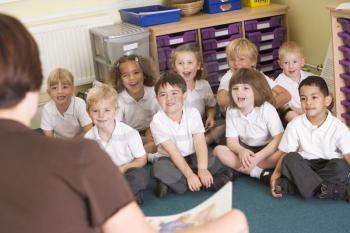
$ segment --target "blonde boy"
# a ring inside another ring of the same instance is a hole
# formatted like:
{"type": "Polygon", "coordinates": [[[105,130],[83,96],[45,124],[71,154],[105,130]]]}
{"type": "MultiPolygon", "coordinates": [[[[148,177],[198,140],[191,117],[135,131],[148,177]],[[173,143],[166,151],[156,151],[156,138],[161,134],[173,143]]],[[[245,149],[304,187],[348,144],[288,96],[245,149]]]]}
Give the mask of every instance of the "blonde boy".
{"type": "Polygon", "coordinates": [[[44,107],[41,122],[41,128],[45,135],[66,138],[72,138],[76,136],[81,135],[88,131],[92,126],[91,120],[86,111],[86,105],[83,99],[74,96],[74,86],[73,75],[67,70],[63,68],[58,68],[50,72],[47,83],[47,91],[51,99],[44,107]]]}
{"type": "MultiPolygon", "coordinates": [[[[232,76],[241,68],[255,68],[257,63],[258,51],[256,47],[253,43],[248,40],[243,38],[239,38],[230,42],[227,46],[226,49],[227,60],[230,68],[227,72],[222,78],[218,90],[217,97],[217,101],[222,111],[224,111],[229,104],[229,83],[232,76]]],[[[278,108],[285,105],[290,99],[290,95],[287,90],[279,85],[271,79],[265,75],[265,78],[269,85],[272,90],[275,100],[275,107],[278,108]]]]}
{"type": "Polygon", "coordinates": [[[147,161],[146,153],[144,149],[142,141],[138,131],[123,123],[116,121],[117,107],[117,93],[114,88],[105,84],[102,84],[89,90],[87,97],[87,110],[95,126],[86,133],[85,138],[94,140],[106,151],[113,161],[118,167],[128,181],[138,203],[141,204],[143,201],[143,192],[146,188],[149,180],[149,175],[144,167],[147,161]]]}
{"type": "Polygon", "coordinates": [[[292,97],[288,104],[284,107],[283,114],[284,119],[288,122],[292,120],[295,117],[303,113],[301,109],[300,100],[298,89],[299,83],[306,78],[314,74],[307,72],[301,70],[305,63],[304,56],[302,50],[298,44],[294,42],[290,41],[291,42],[285,42],[280,48],[278,52],[279,54],[279,64],[283,72],[277,77],[275,81],[284,88],[288,90],[292,97]]]}
{"type": "Polygon", "coordinates": [[[212,156],[208,156],[208,151],[204,134],[205,130],[202,121],[200,113],[196,108],[184,107],[186,92],[186,83],[178,74],[170,73],[159,79],[155,86],[156,95],[161,109],[153,118],[150,126],[158,151],[159,159],[155,162],[152,170],[152,174],[157,180],[156,196],[163,197],[168,193],[168,188],[177,193],[184,193],[188,188],[192,191],[199,191],[202,187],[209,190],[216,191],[228,181],[230,177],[223,175],[217,175],[222,166],[218,159],[212,156]]]}

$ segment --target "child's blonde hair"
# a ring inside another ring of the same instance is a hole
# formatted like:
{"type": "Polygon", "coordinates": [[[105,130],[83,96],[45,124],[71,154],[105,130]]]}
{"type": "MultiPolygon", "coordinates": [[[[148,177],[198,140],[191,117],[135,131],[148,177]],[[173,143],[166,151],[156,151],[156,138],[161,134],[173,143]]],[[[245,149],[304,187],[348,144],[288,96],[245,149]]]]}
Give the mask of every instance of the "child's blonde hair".
{"type": "Polygon", "coordinates": [[[129,61],[133,61],[137,63],[139,65],[144,76],[144,85],[147,86],[154,86],[156,79],[155,71],[154,70],[154,66],[151,60],[150,60],[138,55],[133,54],[131,55],[124,55],[117,60],[112,66],[110,70],[107,75],[107,82],[113,86],[118,92],[120,92],[125,89],[121,79],[121,75],[119,67],[122,64],[129,61]]]}
{"type": "Polygon", "coordinates": [[[304,57],[304,55],[302,49],[296,42],[292,41],[287,41],[289,42],[284,42],[280,48],[279,48],[278,52],[279,60],[283,59],[286,55],[287,54],[292,53],[300,55],[303,59],[304,57]]]}
{"type": "MultiPolygon", "coordinates": [[[[254,106],[257,107],[261,106],[263,103],[267,101],[274,105],[275,101],[271,89],[262,73],[253,68],[242,68],[238,70],[238,71],[231,79],[229,85],[229,93],[233,92],[232,91],[233,86],[237,84],[246,84],[250,85],[253,91],[254,95],[254,106]]],[[[232,94],[229,95],[230,101],[230,107],[234,108],[238,107],[237,106],[233,99],[232,94]]]]}
{"type": "Polygon", "coordinates": [[[86,100],[87,105],[87,109],[88,113],[89,111],[92,107],[94,105],[98,102],[102,100],[112,100],[114,105],[117,107],[117,96],[118,96],[117,92],[112,86],[105,84],[101,84],[90,89],[88,92],[86,100]]]}
{"type": "Polygon", "coordinates": [[[244,38],[239,38],[230,42],[226,47],[226,51],[227,59],[229,59],[236,56],[237,57],[246,57],[252,61],[256,64],[257,63],[258,53],[257,47],[251,42],[248,40],[244,38]]]}
{"type": "Polygon", "coordinates": [[[64,68],[56,68],[50,72],[49,77],[48,75],[47,86],[48,88],[58,84],[59,82],[64,83],[64,84],[73,86],[74,84],[74,78],[71,72],[64,68]]]}
{"type": "Polygon", "coordinates": [[[204,79],[204,73],[203,60],[200,52],[198,48],[195,44],[191,43],[187,43],[179,46],[175,49],[172,52],[170,58],[171,64],[173,71],[177,71],[176,70],[175,66],[176,58],[181,52],[192,52],[194,55],[197,61],[197,63],[200,68],[197,72],[195,78],[195,80],[204,79]]]}

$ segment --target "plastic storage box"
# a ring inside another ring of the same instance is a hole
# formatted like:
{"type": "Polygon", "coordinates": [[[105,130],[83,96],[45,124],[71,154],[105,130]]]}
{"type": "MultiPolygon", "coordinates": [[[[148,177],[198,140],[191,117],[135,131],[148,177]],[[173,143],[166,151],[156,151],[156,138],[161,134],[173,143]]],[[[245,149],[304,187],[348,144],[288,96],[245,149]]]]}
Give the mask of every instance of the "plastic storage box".
{"type": "Polygon", "coordinates": [[[236,10],[241,9],[241,0],[228,0],[224,1],[220,0],[205,0],[204,3],[203,7],[203,11],[210,14],[223,12],[228,11],[236,10]]]}
{"type": "Polygon", "coordinates": [[[344,57],[348,60],[350,60],[350,48],[346,46],[339,46],[338,49],[343,53],[344,57]]]}
{"type": "Polygon", "coordinates": [[[343,41],[346,46],[350,47],[350,34],[349,34],[345,32],[340,32],[339,31],[338,36],[342,38],[343,41]]]}
{"type": "Polygon", "coordinates": [[[278,58],[278,49],[274,49],[273,51],[269,51],[260,53],[258,56],[258,63],[260,63],[274,60],[278,58]]]}
{"type": "Polygon", "coordinates": [[[337,23],[338,21],[341,25],[343,30],[349,33],[350,33],[350,19],[342,18],[337,18],[337,23]]]}
{"type": "Polygon", "coordinates": [[[242,4],[245,6],[253,8],[253,7],[257,7],[270,5],[270,0],[242,0],[242,4]]]}
{"type": "Polygon", "coordinates": [[[202,41],[203,49],[204,50],[206,51],[214,49],[222,48],[226,47],[229,42],[235,39],[240,38],[241,38],[241,34],[233,34],[235,35],[231,35],[230,38],[222,39],[223,40],[214,39],[204,40],[202,41]]]}
{"type": "Polygon", "coordinates": [[[253,41],[254,44],[256,45],[259,52],[266,51],[272,49],[276,49],[281,46],[281,45],[283,42],[283,40],[273,40],[271,41],[270,41],[262,43],[257,43],[253,41]]]}
{"type": "Polygon", "coordinates": [[[346,100],[350,100],[350,88],[348,87],[341,87],[340,90],[345,94],[346,98],[346,100]]]}
{"type": "Polygon", "coordinates": [[[244,22],[245,26],[245,31],[248,32],[264,29],[277,27],[282,25],[282,16],[274,16],[272,17],[266,18],[262,18],[258,20],[249,20],[244,22]]]}
{"type": "Polygon", "coordinates": [[[162,47],[167,46],[174,45],[191,42],[197,41],[196,32],[197,31],[191,30],[193,31],[189,31],[178,33],[161,36],[158,36],[156,39],[157,43],[157,47],[162,47]]]}
{"type": "Polygon", "coordinates": [[[277,27],[272,30],[266,31],[247,32],[246,35],[247,39],[248,39],[253,42],[259,42],[266,41],[270,40],[277,39],[283,40],[284,38],[285,33],[286,29],[283,27],[277,27]]]}
{"type": "Polygon", "coordinates": [[[264,73],[265,72],[271,72],[275,70],[280,68],[277,60],[274,60],[274,61],[264,64],[257,64],[256,69],[264,73]]]}
{"type": "Polygon", "coordinates": [[[341,116],[345,119],[347,126],[350,126],[350,113],[344,112],[346,113],[342,113],[341,116]]]}
{"type": "MultiPolygon", "coordinates": [[[[344,81],[346,85],[346,86],[350,87],[350,75],[345,73],[341,73],[343,74],[340,74],[340,76],[343,80],[344,78],[344,81]]],[[[350,111],[349,112],[350,114],[350,111]]]]}
{"type": "Polygon", "coordinates": [[[350,74],[350,61],[346,60],[348,59],[342,59],[344,60],[340,60],[339,63],[340,64],[344,67],[345,72],[348,74],[350,74]]]}
{"type": "Polygon", "coordinates": [[[341,102],[341,103],[345,108],[348,114],[350,114],[350,100],[344,100],[342,101],[341,102]]]}
{"type": "Polygon", "coordinates": [[[216,61],[217,60],[223,59],[227,57],[225,50],[218,51],[214,50],[209,50],[211,51],[205,51],[203,52],[203,56],[204,62],[216,61]]]}
{"type": "Polygon", "coordinates": [[[234,24],[215,26],[217,27],[212,27],[201,29],[201,33],[202,39],[209,39],[218,37],[222,36],[226,36],[234,34],[240,33],[241,23],[232,23],[234,24]]]}
{"type": "Polygon", "coordinates": [[[103,82],[105,77],[105,74],[108,70],[112,63],[114,63],[117,59],[123,55],[128,54],[137,54],[145,57],[149,57],[149,29],[140,27],[126,23],[121,23],[112,25],[93,28],[90,29],[90,35],[95,72],[96,79],[103,82]]]}
{"type": "Polygon", "coordinates": [[[227,64],[226,60],[222,61],[219,62],[217,61],[207,62],[209,63],[204,63],[204,67],[205,66],[208,73],[221,71],[225,71],[229,69],[229,65],[227,64]]]}
{"type": "Polygon", "coordinates": [[[153,25],[163,24],[173,22],[179,21],[181,14],[181,10],[177,8],[169,8],[164,6],[158,5],[149,6],[136,8],[123,9],[119,10],[120,15],[122,20],[126,22],[134,24],[140,26],[145,27],[153,25]]]}

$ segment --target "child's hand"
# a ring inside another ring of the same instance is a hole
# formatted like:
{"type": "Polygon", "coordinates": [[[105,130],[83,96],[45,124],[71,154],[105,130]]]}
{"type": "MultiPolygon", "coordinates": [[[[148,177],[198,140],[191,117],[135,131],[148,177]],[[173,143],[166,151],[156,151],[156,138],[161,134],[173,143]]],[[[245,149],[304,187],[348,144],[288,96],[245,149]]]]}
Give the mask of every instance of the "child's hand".
{"type": "Polygon", "coordinates": [[[187,177],[187,181],[189,188],[192,192],[197,191],[199,191],[202,185],[202,184],[199,178],[196,174],[193,173],[191,174],[187,177]]]}
{"type": "Polygon", "coordinates": [[[206,122],[205,123],[205,129],[207,130],[213,128],[215,125],[215,120],[211,118],[207,118],[206,122]]]}
{"type": "Polygon", "coordinates": [[[209,169],[198,169],[198,176],[202,184],[207,188],[209,188],[213,183],[213,178],[211,174],[208,170],[209,169]]]}
{"type": "Polygon", "coordinates": [[[243,148],[239,151],[238,155],[243,168],[249,168],[251,165],[251,157],[255,156],[253,155],[255,154],[251,151],[245,148],[243,148]]]}
{"type": "Polygon", "coordinates": [[[271,193],[273,197],[280,198],[282,197],[282,194],[278,193],[275,192],[276,183],[277,179],[281,176],[281,174],[275,170],[272,175],[270,179],[270,183],[271,193]]]}

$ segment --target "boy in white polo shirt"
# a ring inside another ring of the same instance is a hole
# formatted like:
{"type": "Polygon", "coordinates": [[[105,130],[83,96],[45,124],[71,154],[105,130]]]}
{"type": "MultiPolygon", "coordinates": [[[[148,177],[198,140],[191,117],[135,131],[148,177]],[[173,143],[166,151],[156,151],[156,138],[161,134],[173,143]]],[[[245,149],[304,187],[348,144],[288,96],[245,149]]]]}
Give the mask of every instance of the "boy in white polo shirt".
{"type": "Polygon", "coordinates": [[[296,117],[288,124],[279,146],[279,150],[281,155],[271,179],[271,185],[272,195],[276,197],[280,197],[284,194],[300,194],[302,197],[307,198],[314,196],[321,198],[326,198],[350,200],[350,188],[346,184],[346,180],[350,170],[350,136],[349,129],[338,119],[333,116],[327,109],[332,104],[332,99],[329,94],[327,84],[322,78],[315,76],[310,76],[302,81],[299,86],[301,105],[304,114],[296,117]]]}
{"type": "Polygon", "coordinates": [[[116,90],[106,84],[102,84],[89,90],[87,97],[87,110],[95,125],[95,126],[86,133],[85,138],[95,140],[108,154],[124,175],[128,182],[135,196],[136,200],[141,205],[143,201],[143,192],[146,188],[149,180],[149,175],[144,167],[147,161],[146,153],[144,149],[140,135],[136,130],[121,122],[115,120],[117,112],[117,94],[116,90]]]}
{"type": "Polygon", "coordinates": [[[82,135],[88,131],[92,126],[91,120],[86,110],[86,105],[83,99],[74,96],[73,75],[67,70],[62,68],[58,68],[50,72],[47,83],[47,91],[51,98],[51,100],[44,107],[41,122],[41,128],[45,135],[66,138],[72,138],[79,135],[82,135]]]}
{"type": "Polygon", "coordinates": [[[218,175],[219,170],[224,170],[222,165],[219,160],[212,156],[208,156],[208,151],[204,134],[205,131],[199,111],[194,108],[183,107],[186,95],[186,83],[178,74],[172,73],[168,73],[157,82],[155,86],[156,95],[161,109],[153,118],[150,126],[155,142],[157,146],[159,159],[154,164],[152,171],[152,175],[156,178],[157,184],[156,195],[163,198],[168,192],[168,188],[177,193],[184,193],[188,188],[192,191],[198,191],[202,188],[212,191],[216,191],[222,186],[229,181],[230,177],[223,174],[218,175]]]}

